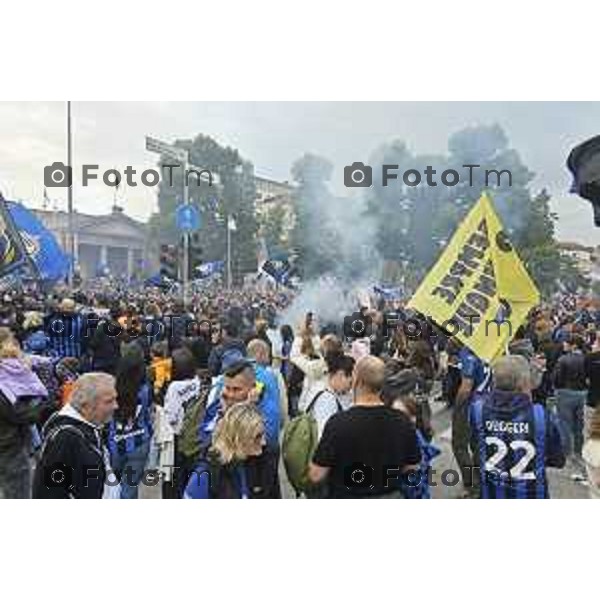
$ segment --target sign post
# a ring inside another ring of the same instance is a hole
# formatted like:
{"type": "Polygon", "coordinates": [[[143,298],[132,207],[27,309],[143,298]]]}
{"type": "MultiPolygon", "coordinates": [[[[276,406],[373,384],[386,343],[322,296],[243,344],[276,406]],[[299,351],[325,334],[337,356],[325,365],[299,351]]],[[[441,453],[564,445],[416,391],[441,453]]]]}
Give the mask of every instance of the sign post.
{"type": "MultiPolygon", "coordinates": [[[[162,155],[168,156],[180,162],[183,170],[183,205],[188,207],[189,203],[188,187],[186,179],[188,164],[188,151],[184,149],[164,142],[155,138],[146,136],[146,150],[162,155]]],[[[189,231],[182,228],[183,234],[184,249],[183,256],[183,274],[182,278],[183,286],[183,299],[184,305],[187,309],[189,302],[189,231]]]]}

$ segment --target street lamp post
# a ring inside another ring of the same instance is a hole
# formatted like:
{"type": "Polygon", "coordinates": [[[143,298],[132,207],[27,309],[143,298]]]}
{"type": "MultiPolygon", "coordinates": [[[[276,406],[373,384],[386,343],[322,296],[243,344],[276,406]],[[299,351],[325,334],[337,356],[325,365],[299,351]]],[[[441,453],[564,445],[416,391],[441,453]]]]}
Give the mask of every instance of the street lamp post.
{"type": "Polygon", "coordinates": [[[232,281],[231,264],[231,233],[232,229],[231,224],[231,216],[228,214],[226,227],[227,231],[227,277],[227,289],[230,290],[232,281]]]}
{"type": "MultiPolygon", "coordinates": [[[[185,230],[183,233],[183,278],[182,277],[183,285],[183,300],[184,306],[187,310],[189,303],[189,248],[190,236],[189,231],[185,230]]],[[[186,178],[188,162],[187,159],[187,151],[182,163],[183,171],[183,205],[189,205],[189,196],[187,183],[185,179],[186,178]]]]}
{"type": "MultiPolygon", "coordinates": [[[[74,226],[73,215],[73,182],[72,179],[67,189],[68,213],[68,226],[69,252],[71,256],[71,263],[68,274],[68,279],[69,287],[73,287],[74,276],[75,246],[74,226]]],[[[71,102],[67,100],[67,161],[68,171],[72,173],[72,142],[71,119],[71,102]]]]}
{"type": "MultiPolygon", "coordinates": [[[[189,158],[188,151],[184,149],[148,136],[146,138],[146,150],[173,158],[180,162],[183,170],[183,205],[189,204],[189,196],[187,183],[186,179],[189,162],[189,158]]],[[[182,276],[183,288],[183,301],[186,308],[189,306],[189,245],[190,240],[188,231],[183,231],[183,272],[182,276]]]]}

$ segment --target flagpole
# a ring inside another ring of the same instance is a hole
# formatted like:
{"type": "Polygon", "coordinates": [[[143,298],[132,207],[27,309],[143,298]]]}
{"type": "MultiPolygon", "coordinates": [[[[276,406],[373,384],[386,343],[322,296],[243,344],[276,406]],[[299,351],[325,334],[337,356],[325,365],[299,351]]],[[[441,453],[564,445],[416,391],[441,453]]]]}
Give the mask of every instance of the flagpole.
{"type": "MultiPolygon", "coordinates": [[[[69,252],[71,256],[71,262],[68,279],[69,287],[73,287],[74,272],[75,250],[73,211],[73,200],[72,179],[70,184],[67,189],[68,211],[68,224],[69,252]]],[[[67,100],[67,163],[68,169],[72,174],[72,147],[71,114],[71,102],[67,100]]]]}
{"type": "Polygon", "coordinates": [[[227,220],[227,290],[231,289],[232,278],[231,275],[231,224],[230,220],[232,216],[228,215],[227,220]]]}

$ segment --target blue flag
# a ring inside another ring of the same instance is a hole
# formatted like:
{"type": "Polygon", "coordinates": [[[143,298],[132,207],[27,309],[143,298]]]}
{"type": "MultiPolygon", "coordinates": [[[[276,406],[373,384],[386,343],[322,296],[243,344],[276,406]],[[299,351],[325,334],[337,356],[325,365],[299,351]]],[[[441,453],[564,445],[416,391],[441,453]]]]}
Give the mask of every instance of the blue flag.
{"type": "Polygon", "coordinates": [[[293,268],[287,260],[282,261],[266,260],[260,269],[278,283],[290,287],[290,278],[292,274],[293,268]]]}
{"type": "Polygon", "coordinates": [[[396,287],[388,287],[374,285],[372,290],[377,294],[384,298],[389,300],[400,299],[402,298],[402,292],[400,288],[396,287]]]}
{"type": "Polygon", "coordinates": [[[156,273],[144,281],[144,285],[151,287],[151,286],[156,287],[163,287],[170,284],[166,282],[164,277],[160,273],[156,273]]]}
{"type": "Polygon", "coordinates": [[[10,203],[6,202],[0,193],[0,278],[2,278],[28,263],[25,249],[14,222],[9,207],[10,203]]]}
{"type": "Polygon", "coordinates": [[[62,249],[54,236],[29,209],[15,202],[7,201],[8,209],[21,238],[25,251],[35,266],[40,279],[46,281],[56,281],[64,279],[68,273],[70,264],[69,257],[62,249]]]}
{"type": "Polygon", "coordinates": [[[207,278],[212,276],[223,271],[224,265],[223,261],[214,261],[203,264],[195,269],[197,277],[202,278],[207,278]]]}

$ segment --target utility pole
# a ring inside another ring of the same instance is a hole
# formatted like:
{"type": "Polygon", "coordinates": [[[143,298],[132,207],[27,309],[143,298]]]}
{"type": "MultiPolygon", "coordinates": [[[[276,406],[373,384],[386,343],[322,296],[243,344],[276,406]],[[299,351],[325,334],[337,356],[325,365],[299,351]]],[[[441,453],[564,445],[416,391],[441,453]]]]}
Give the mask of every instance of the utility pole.
{"type": "MultiPolygon", "coordinates": [[[[189,231],[185,230],[183,233],[183,300],[186,310],[189,305],[190,288],[189,281],[189,258],[190,235],[189,231]]],[[[184,156],[182,165],[183,169],[183,202],[184,206],[189,204],[189,198],[188,187],[186,179],[188,170],[188,153],[186,152],[184,156]]]]}
{"type": "Polygon", "coordinates": [[[226,256],[227,270],[227,289],[230,290],[232,282],[231,261],[231,227],[230,216],[228,216],[227,221],[227,252],[226,256]]]}
{"type": "MultiPolygon", "coordinates": [[[[188,151],[184,149],[149,136],[146,136],[146,150],[165,156],[172,158],[180,162],[183,170],[183,205],[189,205],[189,197],[187,181],[189,160],[188,151]]],[[[189,257],[190,235],[189,231],[183,231],[183,271],[182,275],[183,289],[183,301],[186,308],[189,304],[189,257]]],[[[207,176],[201,175],[200,178],[204,180],[207,176]]],[[[212,181],[209,176],[208,181],[212,181]]]]}
{"type": "MultiPolygon", "coordinates": [[[[69,271],[68,283],[71,288],[73,287],[75,254],[75,238],[74,231],[73,208],[73,182],[71,177],[71,184],[67,189],[68,211],[68,234],[69,242],[68,246],[71,257],[71,263],[69,271]]],[[[67,164],[68,170],[72,175],[72,140],[71,117],[71,102],[67,100],[67,164]]]]}

